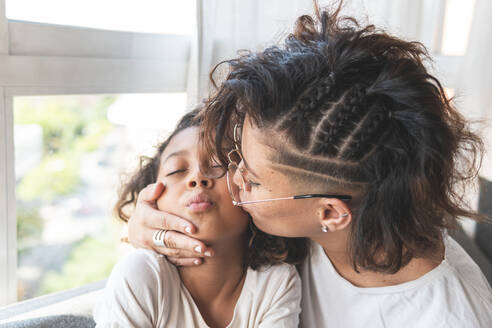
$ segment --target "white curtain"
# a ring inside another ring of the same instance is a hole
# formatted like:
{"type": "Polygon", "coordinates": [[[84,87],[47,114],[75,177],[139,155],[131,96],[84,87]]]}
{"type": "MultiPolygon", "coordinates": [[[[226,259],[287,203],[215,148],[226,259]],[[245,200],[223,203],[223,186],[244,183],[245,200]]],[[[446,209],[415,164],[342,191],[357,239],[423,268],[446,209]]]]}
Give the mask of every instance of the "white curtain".
{"type": "Polygon", "coordinates": [[[240,49],[246,49],[254,51],[260,50],[267,46],[277,42],[290,31],[293,22],[298,13],[312,12],[312,2],[308,0],[271,0],[267,1],[253,0],[197,0],[197,19],[196,34],[192,44],[188,82],[188,90],[189,107],[192,107],[203,99],[211,89],[209,81],[209,72],[216,64],[223,60],[234,58],[240,49]]]}
{"type": "Polygon", "coordinates": [[[457,84],[457,92],[460,102],[460,108],[463,108],[466,115],[471,118],[483,121],[485,124],[483,131],[488,152],[486,155],[482,166],[481,175],[488,180],[492,180],[492,89],[492,62],[491,58],[492,48],[492,40],[490,28],[490,20],[492,17],[492,1],[488,0],[476,0],[473,22],[471,28],[467,52],[463,59],[457,84]]]}
{"type": "MultiPolygon", "coordinates": [[[[313,0],[271,0],[267,1],[255,0],[196,0],[197,11],[196,30],[192,44],[188,77],[188,107],[192,108],[204,98],[210,90],[209,75],[211,68],[222,60],[234,58],[240,49],[259,50],[277,42],[291,31],[296,17],[306,13],[310,14],[314,12],[313,0]]],[[[420,36],[420,4],[422,0],[354,0],[346,1],[343,12],[363,19],[370,17],[370,22],[388,28],[398,34],[413,39],[420,36]]],[[[333,5],[334,1],[320,0],[320,6],[333,5]]]]}

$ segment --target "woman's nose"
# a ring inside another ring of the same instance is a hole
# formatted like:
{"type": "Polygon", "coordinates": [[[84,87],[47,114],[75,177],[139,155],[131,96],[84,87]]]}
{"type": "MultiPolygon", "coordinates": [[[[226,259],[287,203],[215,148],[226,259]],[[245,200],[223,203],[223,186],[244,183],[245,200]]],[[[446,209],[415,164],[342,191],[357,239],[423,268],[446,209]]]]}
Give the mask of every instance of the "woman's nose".
{"type": "Polygon", "coordinates": [[[214,180],[210,178],[208,178],[204,176],[199,172],[197,172],[197,173],[190,177],[187,184],[188,188],[195,188],[199,186],[199,187],[206,188],[212,188],[214,184],[214,180]]]}
{"type": "Polygon", "coordinates": [[[236,169],[232,177],[232,181],[240,190],[243,189],[244,189],[244,180],[241,172],[239,168],[237,169],[236,169]]]}

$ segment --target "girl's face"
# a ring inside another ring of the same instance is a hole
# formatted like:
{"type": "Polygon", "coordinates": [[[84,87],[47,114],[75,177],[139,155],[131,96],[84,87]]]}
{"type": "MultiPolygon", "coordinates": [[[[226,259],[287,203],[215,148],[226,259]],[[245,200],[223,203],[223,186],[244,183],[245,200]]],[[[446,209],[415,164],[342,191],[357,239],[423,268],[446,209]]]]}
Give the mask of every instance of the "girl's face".
{"type": "Polygon", "coordinates": [[[198,149],[198,127],[191,127],[180,132],[174,136],[162,154],[157,180],[163,182],[166,187],[163,193],[157,202],[157,207],[161,209],[189,220],[198,228],[195,237],[206,242],[210,242],[234,238],[244,234],[248,226],[249,216],[243,210],[233,205],[228,190],[225,176],[218,179],[209,179],[202,174],[199,166],[198,149]]]}
{"type": "MultiPolygon", "coordinates": [[[[242,127],[241,152],[243,157],[232,179],[235,184],[240,187],[239,196],[241,201],[249,201],[293,196],[297,194],[313,193],[312,186],[304,186],[305,190],[295,190],[287,176],[272,167],[269,156],[275,149],[267,145],[268,141],[259,129],[250,123],[247,116],[242,127]],[[252,187],[244,189],[240,171],[243,171],[244,177],[252,187]]],[[[313,198],[311,199],[294,200],[290,199],[242,205],[243,209],[249,212],[256,226],[265,232],[273,235],[289,237],[310,237],[320,232],[320,224],[316,214],[320,199],[313,198]]]]}

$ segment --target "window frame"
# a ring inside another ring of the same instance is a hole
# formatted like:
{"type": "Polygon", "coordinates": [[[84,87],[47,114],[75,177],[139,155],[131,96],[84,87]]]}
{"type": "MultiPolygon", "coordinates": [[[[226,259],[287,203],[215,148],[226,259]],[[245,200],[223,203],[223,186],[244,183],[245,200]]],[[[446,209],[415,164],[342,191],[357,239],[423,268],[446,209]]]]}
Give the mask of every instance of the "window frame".
{"type": "Polygon", "coordinates": [[[15,97],[37,95],[64,95],[142,93],[186,92],[191,42],[191,36],[112,31],[14,20],[7,19],[5,12],[5,0],[0,0],[0,307],[17,301],[17,248],[15,175],[13,106],[15,97]]]}

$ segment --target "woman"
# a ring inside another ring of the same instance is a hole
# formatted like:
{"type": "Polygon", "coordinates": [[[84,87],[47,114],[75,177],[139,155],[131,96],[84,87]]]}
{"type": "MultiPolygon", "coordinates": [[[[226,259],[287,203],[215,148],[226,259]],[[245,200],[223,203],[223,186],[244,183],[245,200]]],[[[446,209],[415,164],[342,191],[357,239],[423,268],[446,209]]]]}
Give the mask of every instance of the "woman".
{"type": "MultiPolygon", "coordinates": [[[[116,209],[121,219],[127,219],[126,211],[134,204],[136,195],[149,183],[157,181],[167,186],[166,192],[157,199],[157,207],[187,218],[200,228],[197,237],[214,247],[215,256],[208,258],[202,266],[176,268],[163,257],[150,250],[136,250],[115,265],[103,295],[94,309],[94,318],[98,327],[292,327],[298,327],[301,295],[300,280],[295,268],[280,262],[298,263],[306,254],[305,240],[301,239],[288,239],[270,236],[258,231],[250,222],[250,216],[232,204],[222,168],[208,158],[203,165],[199,165],[198,154],[198,121],[195,111],[185,115],[172,135],[157,147],[157,152],[153,158],[143,160],[142,164],[122,190],[116,209]]],[[[152,237],[156,243],[163,244],[167,233],[161,230],[152,237]]]]}
{"type": "MultiPolygon", "coordinates": [[[[333,13],[322,11],[316,18],[300,16],[293,32],[281,47],[271,47],[262,52],[246,54],[225,62],[230,66],[227,77],[210,98],[204,112],[204,147],[214,151],[219,161],[227,166],[231,192],[235,202],[251,215],[256,226],[267,233],[288,237],[308,237],[311,241],[311,254],[300,267],[303,290],[301,324],[305,327],[492,327],[492,291],[479,268],[446,231],[456,226],[461,215],[479,220],[479,215],[466,207],[461,188],[476,177],[482,146],[480,138],[469,130],[467,123],[447,98],[439,81],[428,72],[424,64],[428,57],[426,49],[419,43],[405,41],[368,26],[360,27],[354,18],[338,18],[340,7],[333,13]],[[231,141],[236,146],[223,151],[231,141]]],[[[197,242],[190,233],[176,226],[190,224],[163,212],[152,212],[153,217],[165,218],[165,225],[143,215],[152,199],[148,198],[130,220],[131,241],[140,246],[150,247],[144,236],[157,227],[185,232],[176,235],[171,248],[192,249],[187,245],[197,242]]],[[[177,250],[179,256],[165,248],[160,251],[178,265],[188,265],[193,252],[177,250]]]]}

